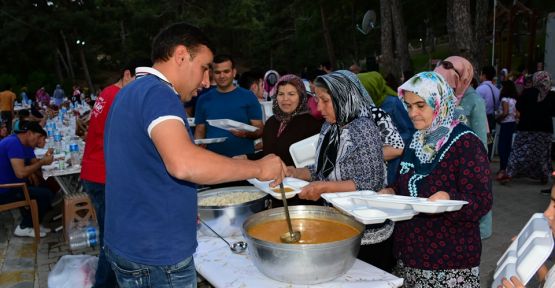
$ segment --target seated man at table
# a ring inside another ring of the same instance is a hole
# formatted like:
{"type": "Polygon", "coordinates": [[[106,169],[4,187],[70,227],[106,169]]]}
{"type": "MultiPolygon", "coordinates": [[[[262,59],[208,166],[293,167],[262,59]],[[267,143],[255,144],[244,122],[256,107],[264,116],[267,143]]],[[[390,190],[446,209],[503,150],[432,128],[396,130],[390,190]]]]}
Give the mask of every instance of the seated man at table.
{"type": "MultiPolygon", "coordinates": [[[[37,146],[39,142],[39,138],[46,133],[37,122],[26,121],[22,121],[19,126],[20,129],[14,134],[5,138],[0,141],[0,184],[22,183],[27,178],[39,170],[44,165],[50,165],[53,161],[53,156],[51,151],[47,152],[43,158],[39,160],[26,163],[25,159],[29,159],[29,149],[37,146]]],[[[41,221],[45,214],[50,209],[51,193],[47,188],[33,186],[29,186],[29,193],[31,198],[37,201],[39,213],[39,221],[41,221]]],[[[30,212],[26,209],[21,209],[22,220],[14,232],[15,236],[35,237],[30,212]]],[[[24,199],[23,192],[19,189],[0,189],[0,204],[4,204],[24,199]]],[[[49,230],[41,226],[40,237],[44,237],[49,230]]]]}

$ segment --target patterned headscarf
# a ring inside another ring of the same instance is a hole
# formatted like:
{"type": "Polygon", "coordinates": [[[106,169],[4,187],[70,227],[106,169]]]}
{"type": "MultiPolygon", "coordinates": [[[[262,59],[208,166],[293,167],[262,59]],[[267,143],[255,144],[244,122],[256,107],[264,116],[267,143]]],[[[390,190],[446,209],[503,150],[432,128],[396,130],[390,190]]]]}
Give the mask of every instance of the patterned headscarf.
{"type": "Polygon", "coordinates": [[[438,73],[443,76],[448,83],[454,90],[457,100],[458,104],[461,100],[465,92],[471,84],[473,78],[474,72],[472,64],[466,59],[462,57],[458,56],[450,56],[443,61],[452,63],[454,69],[447,69],[440,65],[434,69],[434,72],[438,73]]]}
{"type": "Polygon", "coordinates": [[[539,71],[533,74],[533,87],[534,87],[539,90],[538,100],[536,101],[540,102],[543,101],[551,89],[552,81],[550,74],[546,71],[539,71]]]}
{"type": "Polygon", "coordinates": [[[274,70],[269,70],[265,73],[263,81],[263,90],[264,88],[263,96],[265,100],[271,99],[275,94],[275,87],[280,76],[278,72],[274,70]]]}
{"type": "Polygon", "coordinates": [[[376,106],[380,107],[388,95],[389,96],[398,96],[396,92],[391,88],[387,85],[385,80],[379,72],[373,71],[371,72],[361,73],[357,74],[358,79],[359,79],[364,87],[370,95],[376,106]]]}
{"type": "Polygon", "coordinates": [[[288,123],[294,116],[309,113],[309,108],[307,104],[307,96],[305,88],[302,79],[295,75],[291,74],[288,74],[281,77],[277,82],[275,86],[276,92],[272,98],[272,108],[274,117],[280,122],[280,127],[278,131],[278,137],[285,128],[288,123]],[[296,89],[299,96],[299,103],[295,110],[291,113],[286,113],[281,110],[278,104],[277,97],[277,92],[280,86],[289,84],[293,85],[296,89]]]}
{"type": "Polygon", "coordinates": [[[318,86],[324,83],[331,97],[336,119],[336,123],[329,123],[330,127],[323,140],[317,165],[317,174],[321,174],[325,179],[334,168],[340,142],[340,136],[342,127],[359,117],[371,117],[371,97],[366,93],[355,74],[346,70],[340,70],[316,78],[315,83],[318,86]]]}
{"type": "Polygon", "coordinates": [[[414,135],[409,147],[414,150],[417,157],[421,163],[432,163],[437,153],[447,141],[454,127],[460,122],[456,117],[455,112],[456,98],[453,90],[444,78],[439,74],[435,72],[421,72],[411,78],[399,87],[398,92],[401,99],[404,98],[406,91],[414,93],[421,97],[433,110],[433,118],[431,126],[424,130],[417,130],[414,135]]]}

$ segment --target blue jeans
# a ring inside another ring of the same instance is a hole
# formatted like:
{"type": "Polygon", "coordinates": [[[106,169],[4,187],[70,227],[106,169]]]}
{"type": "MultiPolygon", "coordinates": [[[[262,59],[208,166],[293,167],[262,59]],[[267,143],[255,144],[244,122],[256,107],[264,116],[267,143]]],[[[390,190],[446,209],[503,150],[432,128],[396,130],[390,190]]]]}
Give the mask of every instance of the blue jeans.
{"type": "Polygon", "coordinates": [[[145,288],[149,287],[164,288],[174,287],[185,288],[197,288],[196,272],[193,257],[191,256],[176,264],[172,265],[150,265],[135,263],[115,254],[107,247],[105,247],[106,257],[111,264],[116,276],[120,288],[145,288]]]}
{"type": "Polygon", "coordinates": [[[97,270],[95,276],[95,281],[94,288],[107,287],[117,287],[117,283],[115,275],[110,267],[110,263],[106,259],[103,246],[105,205],[105,185],[103,184],[83,180],[83,186],[86,192],[90,197],[96,213],[99,230],[99,245],[100,249],[97,270]]]}

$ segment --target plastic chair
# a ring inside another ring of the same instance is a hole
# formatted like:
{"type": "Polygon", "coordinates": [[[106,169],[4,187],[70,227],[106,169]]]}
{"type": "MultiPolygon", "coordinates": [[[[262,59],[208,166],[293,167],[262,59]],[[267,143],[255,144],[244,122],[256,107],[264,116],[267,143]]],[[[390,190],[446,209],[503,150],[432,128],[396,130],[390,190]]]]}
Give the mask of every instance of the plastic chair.
{"type": "Polygon", "coordinates": [[[90,221],[96,222],[96,214],[93,206],[91,201],[89,197],[86,193],[78,192],[80,193],[74,193],[68,194],[64,196],[63,224],[63,228],[65,232],[66,240],[69,240],[69,235],[71,228],[75,223],[79,226],[84,226],[88,225],[90,221]]]}
{"type": "Polygon", "coordinates": [[[308,138],[302,140],[298,142],[294,143],[289,147],[289,151],[292,157],[294,163],[297,168],[305,167],[315,163],[316,155],[315,156],[317,143],[319,138],[319,133],[308,138]]]}
{"type": "Polygon", "coordinates": [[[25,199],[23,200],[9,203],[0,205],[0,212],[14,209],[19,208],[29,207],[31,211],[32,221],[34,230],[35,238],[35,253],[40,241],[40,225],[38,213],[38,206],[36,200],[30,198],[28,189],[26,183],[14,183],[12,184],[0,184],[0,188],[21,188],[23,191],[25,199]]]}

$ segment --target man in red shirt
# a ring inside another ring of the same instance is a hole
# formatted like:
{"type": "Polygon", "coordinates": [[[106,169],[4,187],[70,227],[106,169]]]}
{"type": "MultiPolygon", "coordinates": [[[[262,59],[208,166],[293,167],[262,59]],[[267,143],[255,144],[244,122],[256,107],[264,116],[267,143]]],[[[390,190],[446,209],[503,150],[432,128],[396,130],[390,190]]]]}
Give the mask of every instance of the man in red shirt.
{"type": "Polygon", "coordinates": [[[142,66],[150,67],[152,65],[149,60],[136,60],[130,62],[122,71],[120,79],[111,85],[103,89],[97,98],[91,113],[84,153],[82,161],[81,177],[85,190],[90,197],[96,212],[100,235],[99,239],[100,249],[98,265],[95,277],[95,283],[94,287],[117,287],[115,275],[105,257],[103,246],[104,218],[105,210],[105,180],[104,137],[104,128],[108,112],[119,90],[135,79],[135,68],[142,66]]]}

